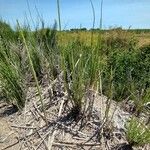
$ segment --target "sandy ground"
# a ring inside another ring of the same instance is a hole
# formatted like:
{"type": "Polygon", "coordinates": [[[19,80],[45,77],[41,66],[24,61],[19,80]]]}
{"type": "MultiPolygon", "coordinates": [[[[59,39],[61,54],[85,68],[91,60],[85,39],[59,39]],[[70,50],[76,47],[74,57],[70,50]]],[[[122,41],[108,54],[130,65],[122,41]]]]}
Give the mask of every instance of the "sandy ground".
{"type": "MultiPolygon", "coordinates": [[[[1,150],[14,143],[17,141],[15,137],[16,137],[15,133],[16,134],[11,128],[11,120],[14,114],[10,114],[9,116],[8,112],[12,111],[8,109],[11,107],[2,102],[0,102],[0,150],[1,150]]],[[[6,150],[14,150],[14,149],[18,150],[19,148],[18,146],[20,145],[16,144],[13,148],[11,147],[6,150]]]]}
{"type": "MultiPolygon", "coordinates": [[[[92,115],[92,119],[84,126],[82,130],[79,130],[80,126],[80,122],[75,126],[76,122],[73,122],[71,125],[63,127],[62,125],[64,124],[63,120],[57,117],[59,113],[62,101],[62,97],[53,97],[53,101],[49,101],[48,96],[44,101],[47,107],[47,117],[50,122],[49,128],[45,127],[45,123],[40,115],[36,109],[33,108],[33,100],[38,107],[37,97],[29,98],[30,100],[27,104],[25,108],[21,113],[15,112],[11,105],[7,105],[0,100],[0,150],[21,150],[34,149],[29,147],[32,145],[36,150],[38,146],[45,134],[49,133],[49,137],[44,141],[48,144],[51,139],[53,135],[55,135],[53,143],[55,146],[52,147],[52,150],[66,150],[79,149],[77,150],[83,149],[87,150],[90,148],[85,146],[83,148],[80,146],[75,147],[73,144],[78,143],[83,143],[87,141],[93,135],[97,132],[99,127],[102,125],[101,122],[105,114],[106,106],[108,105],[107,97],[93,94],[95,95],[93,106],[92,115]],[[24,136],[28,135],[32,135],[35,131],[33,127],[37,129],[43,128],[34,136],[29,136],[26,141],[20,140],[20,143],[15,143],[24,136]],[[73,135],[75,131],[79,131],[80,135],[76,136],[73,135]],[[73,147],[68,149],[68,143],[74,143],[69,147],[73,147]],[[23,126],[27,129],[19,128],[23,126]],[[12,127],[12,125],[18,127],[16,128],[12,127]],[[26,147],[25,143],[30,145],[26,147]],[[67,130],[70,128],[72,130],[67,130]],[[57,146],[60,144],[62,146],[57,146]]],[[[110,109],[108,115],[111,120],[109,123],[108,128],[103,129],[104,142],[100,143],[98,140],[97,136],[94,136],[93,140],[89,141],[92,143],[96,143],[99,144],[99,148],[95,144],[90,150],[111,150],[103,144],[107,141],[107,143],[111,148],[111,146],[126,142],[125,136],[121,133],[123,132],[125,123],[129,119],[131,115],[127,112],[122,109],[121,106],[114,101],[110,101],[110,109]],[[108,134],[110,129],[113,134],[108,134]],[[117,136],[120,134],[121,138],[117,136]],[[108,139],[104,138],[108,136],[108,139]]],[[[63,106],[65,111],[62,114],[62,119],[66,114],[68,112],[64,106],[63,106]]],[[[38,150],[48,150],[44,147],[43,143],[42,146],[38,148],[38,150]]],[[[150,150],[146,146],[144,149],[138,148],[133,149],[135,150],[150,150]]],[[[93,92],[89,92],[89,97],[94,96],[92,96],[93,92]]]]}

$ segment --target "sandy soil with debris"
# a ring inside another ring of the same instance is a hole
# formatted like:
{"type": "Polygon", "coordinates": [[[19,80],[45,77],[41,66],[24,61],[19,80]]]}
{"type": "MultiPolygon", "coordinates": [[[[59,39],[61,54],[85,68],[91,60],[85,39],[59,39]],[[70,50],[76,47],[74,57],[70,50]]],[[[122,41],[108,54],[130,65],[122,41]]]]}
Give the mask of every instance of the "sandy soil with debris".
{"type": "MultiPolygon", "coordinates": [[[[60,86],[59,90],[54,92],[48,87],[43,88],[42,95],[43,100],[46,111],[46,119],[42,111],[42,107],[38,96],[35,91],[35,88],[30,88],[28,92],[27,102],[24,109],[20,112],[16,112],[9,106],[2,102],[0,102],[0,150],[6,150],[4,149],[12,150],[16,149],[17,150],[51,150],[49,149],[57,150],[59,149],[70,150],[74,149],[109,150],[113,149],[116,145],[127,142],[125,136],[125,125],[127,121],[131,116],[131,114],[123,110],[121,105],[113,101],[108,101],[107,97],[98,95],[99,94],[89,90],[87,93],[85,108],[85,114],[87,115],[81,114],[75,118],[73,118],[74,112],[70,108],[71,104],[68,100],[67,96],[64,92],[60,93],[60,86]],[[109,113],[108,114],[109,122],[106,124],[104,124],[105,120],[104,118],[105,114],[108,104],[110,105],[109,113]]],[[[136,150],[150,150],[149,144],[144,147],[142,148],[133,148],[136,150]]]]}

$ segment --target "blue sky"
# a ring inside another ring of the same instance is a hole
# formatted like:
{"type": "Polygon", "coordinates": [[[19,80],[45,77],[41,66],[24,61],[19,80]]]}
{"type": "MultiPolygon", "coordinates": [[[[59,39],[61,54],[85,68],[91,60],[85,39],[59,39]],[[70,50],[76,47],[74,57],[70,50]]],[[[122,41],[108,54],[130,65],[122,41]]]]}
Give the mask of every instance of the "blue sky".
{"type": "MultiPolygon", "coordinates": [[[[129,28],[131,25],[131,28],[150,28],[150,0],[104,0],[103,11],[103,28],[116,27],[122,26],[124,28],[129,28]]],[[[54,22],[55,19],[57,19],[57,9],[56,0],[28,0],[30,8],[32,14],[30,17],[29,8],[27,4],[27,0],[0,0],[0,17],[4,20],[8,22],[13,26],[16,24],[16,20],[19,20],[20,23],[28,22],[29,23],[33,26],[33,24],[37,24],[38,20],[38,14],[36,10],[36,7],[42,17],[46,25],[47,26],[51,26],[54,22]],[[32,20],[31,18],[32,15],[32,20]]],[[[90,0],[60,0],[62,29],[77,28],[82,27],[91,28],[92,26],[92,22],[93,18],[92,15],[92,11],[90,3],[90,0]]],[[[100,0],[93,0],[96,16],[96,22],[95,27],[99,27],[100,9],[100,0]]]]}

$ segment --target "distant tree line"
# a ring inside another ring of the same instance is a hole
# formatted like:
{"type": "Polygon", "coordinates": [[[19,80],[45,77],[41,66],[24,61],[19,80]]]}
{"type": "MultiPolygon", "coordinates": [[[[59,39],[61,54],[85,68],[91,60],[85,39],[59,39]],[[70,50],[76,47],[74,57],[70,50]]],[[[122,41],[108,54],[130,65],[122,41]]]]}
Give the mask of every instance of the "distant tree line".
{"type": "Polygon", "coordinates": [[[90,31],[97,32],[101,30],[101,32],[106,32],[116,30],[120,30],[132,32],[139,34],[142,33],[146,33],[150,32],[150,29],[124,29],[121,27],[116,27],[118,28],[114,27],[116,28],[104,29],[94,28],[88,29],[84,27],[85,28],[72,28],[69,30],[64,30],[67,31],[75,32],[84,31],[90,31]]]}

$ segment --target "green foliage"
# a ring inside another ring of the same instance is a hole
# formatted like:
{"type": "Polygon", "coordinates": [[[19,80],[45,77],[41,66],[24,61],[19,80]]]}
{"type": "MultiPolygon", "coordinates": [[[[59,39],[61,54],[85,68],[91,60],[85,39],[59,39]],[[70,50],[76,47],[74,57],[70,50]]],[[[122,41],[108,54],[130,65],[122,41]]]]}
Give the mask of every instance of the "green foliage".
{"type": "Polygon", "coordinates": [[[46,114],[43,102],[41,92],[40,85],[39,85],[37,76],[34,66],[32,59],[32,56],[30,52],[29,48],[27,44],[27,42],[24,36],[23,31],[20,30],[20,34],[22,37],[27,53],[27,56],[29,61],[29,65],[30,67],[35,81],[37,90],[39,95],[40,100],[44,114],[44,118],[47,125],[47,121],[46,114]]]}
{"type": "Polygon", "coordinates": [[[129,96],[129,92],[131,84],[131,81],[134,76],[135,71],[137,62],[137,55],[135,51],[129,51],[129,49],[128,48],[124,49],[116,49],[112,48],[110,53],[107,56],[107,65],[103,74],[104,93],[106,91],[107,94],[107,83],[109,83],[109,76],[111,68],[112,68],[113,72],[113,77],[114,91],[115,91],[114,95],[114,99],[119,100],[125,98],[129,96]]]}
{"type": "Polygon", "coordinates": [[[84,95],[85,91],[84,79],[85,71],[85,63],[86,65],[84,58],[84,49],[81,44],[80,42],[76,41],[68,46],[67,48],[62,50],[62,69],[64,72],[64,76],[67,92],[68,90],[68,94],[72,100],[74,107],[76,107],[80,110],[82,106],[82,99],[84,95]]]}
{"type": "MultiPolygon", "coordinates": [[[[52,29],[44,28],[44,22],[42,29],[33,32],[27,27],[20,28],[18,25],[15,32],[5,23],[0,22],[0,26],[2,26],[3,32],[0,32],[4,38],[1,38],[1,53],[7,58],[7,62],[1,60],[3,68],[4,70],[4,66],[9,64],[8,71],[19,79],[13,84],[17,84],[23,89],[22,74],[26,75],[31,73],[30,64],[27,60],[28,57],[26,49],[28,48],[31,60],[35,74],[38,80],[41,80],[44,74],[47,74],[49,78],[49,82],[57,77],[58,73],[57,71],[64,73],[64,76],[66,88],[72,99],[74,106],[82,107],[82,102],[86,90],[90,88],[94,89],[98,87],[100,82],[102,93],[111,98],[120,101],[129,97],[134,100],[135,103],[138,110],[142,111],[145,103],[149,101],[149,94],[150,80],[149,76],[150,72],[150,47],[149,45],[139,48],[137,46],[137,42],[133,35],[129,32],[121,29],[122,28],[113,29],[109,31],[102,31],[100,43],[98,47],[96,42],[92,42],[92,45],[85,43],[81,40],[83,35],[88,33],[88,32],[68,33],[63,34],[72,34],[76,36],[69,42],[58,44],[58,37],[63,33],[56,30],[57,24],[55,23],[52,29]],[[24,41],[20,33],[20,29],[27,45],[28,46],[24,47],[24,41]],[[13,67],[15,68],[16,72],[13,72],[13,67]],[[15,44],[15,48],[11,47],[15,44]],[[14,37],[12,41],[10,40],[14,37]],[[19,47],[21,45],[21,50],[19,47]]],[[[93,38],[97,37],[94,32],[93,33],[93,38]]],[[[5,92],[10,90],[8,87],[5,92]]],[[[30,77],[25,76],[25,79],[30,77]]],[[[61,43],[64,40],[60,40],[61,43]]],[[[32,81],[29,78],[28,81],[32,81]]],[[[3,86],[7,84],[3,84],[3,86]]]]}
{"type": "Polygon", "coordinates": [[[123,31],[117,31],[116,35],[112,35],[107,38],[106,39],[107,43],[103,42],[102,53],[100,53],[106,57],[107,57],[107,64],[103,73],[103,89],[104,93],[108,96],[109,90],[107,85],[109,84],[109,76],[111,68],[112,68],[113,72],[113,76],[114,94],[114,99],[117,100],[122,100],[128,97],[134,93],[140,93],[144,92],[143,95],[145,95],[146,91],[146,90],[150,85],[150,80],[149,76],[150,72],[150,64],[149,55],[150,51],[149,46],[143,47],[139,49],[136,45],[136,40],[134,40],[134,38],[123,31]]]}
{"type": "Polygon", "coordinates": [[[19,60],[18,55],[16,55],[13,51],[9,51],[9,50],[4,48],[2,45],[2,41],[0,41],[1,42],[0,45],[0,86],[2,89],[2,94],[5,99],[8,103],[12,103],[18,107],[20,109],[24,107],[25,101],[25,88],[22,72],[20,71],[20,67],[18,61],[19,60]]]}
{"type": "Polygon", "coordinates": [[[137,114],[138,114],[143,111],[145,103],[150,102],[150,70],[150,46],[148,45],[149,46],[145,46],[139,49],[137,56],[137,63],[132,81],[131,90],[132,99],[133,99],[136,106],[136,108],[137,114]]]}
{"type": "Polygon", "coordinates": [[[150,75],[149,77],[150,73],[150,45],[148,45],[141,47],[139,50],[138,57],[137,55],[138,61],[136,71],[136,82],[137,82],[139,87],[145,89],[149,88],[150,86],[150,75]]]}
{"type": "Polygon", "coordinates": [[[142,145],[149,144],[150,142],[150,127],[148,126],[146,126],[141,123],[140,122],[138,119],[134,118],[132,118],[127,125],[126,137],[128,142],[129,142],[130,145],[135,146],[144,146],[142,145]]]}
{"type": "Polygon", "coordinates": [[[35,44],[33,42],[32,45],[28,46],[30,47],[29,53],[30,52],[31,59],[33,63],[33,67],[35,71],[36,75],[39,81],[42,77],[42,64],[41,60],[42,62],[41,56],[39,50],[35,44]]]}
{"type": "Polygon", "coordinates": [[[39,59],[46,59],[42,61],[45,61],[43,62],[47,64],[48,68],[47,68],[49,76],[53,79],[57,78],[56,77],[56,75],[54,73],[56,69],[59,64],[58,65],[59,59],[59,54],[60,56],[59,51],[57,45],[56,30],[57,26],[56,22],[55,22],[52,29],[46,28],[40,29],[42,30],[36,30],[38,31],[34,32],[34,36],[36,40],[36,42],[35,46],[40,49],[40,51],[42,58],[39,59]]]}
{"type": "Polygon", "coordinates": [[[9,41],[13,41],[14,40],[15,34],[13,30],[11,29],[10,25],[5,22],[1,20],[0,21],[0,37],[4,39],[3,40],[7,41],[7,42],[9,41]]]}

